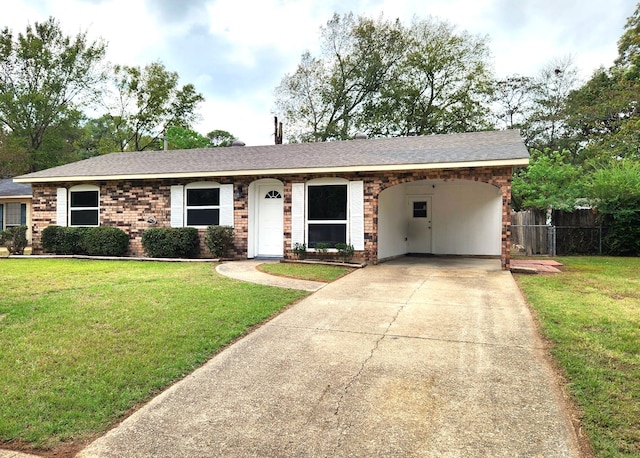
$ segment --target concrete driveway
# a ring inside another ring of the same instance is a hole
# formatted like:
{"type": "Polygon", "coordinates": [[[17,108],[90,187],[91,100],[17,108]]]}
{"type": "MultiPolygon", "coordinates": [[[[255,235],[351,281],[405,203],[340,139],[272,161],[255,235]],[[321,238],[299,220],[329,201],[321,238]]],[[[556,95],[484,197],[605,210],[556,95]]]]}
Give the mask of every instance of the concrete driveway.
{"type": "Polygon", "coordinates": [[[475,259],[405,258],[361,269],[325,287],[219,354],[203,367],[175,385],[81,452],[81,457],[347,457],[580,457],[576,438],[528,310],[509,272],[500,271],[499,261],[475,259]]]}

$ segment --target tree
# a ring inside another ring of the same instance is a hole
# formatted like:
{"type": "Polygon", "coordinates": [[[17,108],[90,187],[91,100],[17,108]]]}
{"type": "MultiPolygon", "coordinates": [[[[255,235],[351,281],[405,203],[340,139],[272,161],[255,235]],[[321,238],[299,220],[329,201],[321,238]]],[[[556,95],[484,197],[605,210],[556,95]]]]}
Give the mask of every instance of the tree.
{"type": "Polygon", "coordinates": [[[377,95],[382,87],[390,82],[390,70],[401,57],[405,44],[402,34],[402,27],[398,21],[391,22],[380,19],[376,21],[362,17],[357,19],[350,13],[342,17],[336,14],[321,30],[322,56],[313,58],[309,52],[304,53],[296,72],[285,76],[276,91],[277,97],[276,106],[286,117],[293,141],[323,141],[335,139],[346,139],[352,136],[362,114],[364,103],[377,95]]]}
{"type": "Polygon", "coordinates": [[[618,47],[619,55],[615,62],[617,68],[627,69],[628,79],[638,79],[640,71],[640,3],[638,3],[634,12],[627,20],[625,26],[625,30],[618,43],[618,47]]]}
{"type": "Polygon", "coordinates": [[[583,171],[581,167],[573,165],[570,161],[570,155],[568,151],[556,152],[532,150],[529,165],[515,173],[512,182],[512,191],[513,205],[516,210],[523,209],[531,209],[546,210],[551,208],[555,209],[573,211],[577,198],[584,197],[583,171]]]}
{"type": "Polygon", "coordinates": [[[184,149],[221,147],[230,146],[235,138],[231,133],[223,130],[215,130],[208,133],[206,137],[193,130],[175,126],[171,126],[167,130],[166,136],[168,141],[168,145],[169,149],[184,149]]]}
{"type": "Polygon", "coordinates": [[[120,144],[116,135],[118,129],[116,125],[117,121],[112,116],[107,114],[97,118],[92,118],[85,121],[82,127],[83,131],[83,135],[75,143],[77,153],[80,157],[85,158],[120,151],[120,144]]]}
{"type": "Polygon", "coordinates": [[[376,136],[405,136],[474,131],[490,128],[488,102],[492,81],[486,37],[472,35],[466,32],[457,32],[450,24],[433,19],[413,21],[410,27],[403,29],[405,52],[391,69],[389,83],[381,87],[379,94],[366,101],[360,129],[376,136]]]}
{"type": "Polygon", "coordinates": [[[33,171],[60,163],[56,150],[43,150],[43,146],[55,126],[67,126],[77,118],[77,107],[91,102],[100,90],[100,83],[106,78],[102,65],[105,53],[105,44],[101,41],[88,42],[84,31],[74,37],[64,35],[58,22],[53,17],[44,22],[28,25],[24,33],[19,33],[16,38],[11,30],[4,28],[0,33],[0,125],[7,129],[7,134],[23,146],[28,158],[28,170],[33,171]]]}
{"type": "Polygon", "coordinates": [[[303,55],[296,72],[285,76],[276,91],[276,107],[286,117],[292,141],[321,141],[350,138],[359,130],[374,136],[415,135],[476,130],[490,127],[486,102],[491,79],[486,38],[457,32],[449,24],[434,20],[414,20],[408,28],[398,21],[376,20],[349,14],[344,16],[335,15],[321,31],[322,53],[315,58],[308,52],[303,55]]]}
{"type": "Polygon", "coordinates": [[[588,161],[594,166],[600,163],[608,164],[612,158],[619,160],[623,158],[640,159],[640,105],[637,98],[640,93],[640,3],[634,13],[627,21],[624,32],[618,43],[619,54],[614,65],[610,69],[601,68],[597,70],[586,84],[569,94],[567,110],[568,123],[581,147],[580,156],[581,160],[588,161]]]}
{"type": "Polygon", "coordinates": [[[513,75],[504,79],[495,81],[493,85],[492,96],[493,110],[496,120],[496,127],[509,129],[522,127],[527,121],[533,111],[534,101],[534,91],[535,83],[533,78],[525,76],[513,75]]]}
{"type": "Polygon", "coordinates": [[[29,170],[29,166],[30,160],[29,155],[25,147],[21,144],[17,138],[12,136],[2,128],[0,128],[0,178],[8,178],[25,173],[29,170]]]}
{"type": "Polygon", "coordinates": [[[156,62],[143,67],[114,66],[113,82],[116,89],[112,104],[109,108],[110,123],[113,130],[113,137],[119,151],[140,151],[150,149],[162,149],[162,138],[167,128],[174,126],[188,129],[197,118],[196,108],[204,99],[191,83],[178,88],[178,74],[167,70],[162,63],[156,62]]]}
{"type": "Polygon", "coordinates": [[[533,94],[533,109],[527,120],[523,125],[523,131],[527,147],[543,150],[547,149],[553,151],[566,149],[573,152],[575,149],[569,140],[571,136],[567,128],[567,110],[566,106],[568,95],[578,86],[578,71],[569,56],[552,60],[543,67],[531,86],[533,94]]]}
{"type": "Polygon", "coordinates": [[[209,140],[211,146],[216,147],[222,147],[231,146],[236,137],[232,134],[227,131],[223,130],[215,130],[208,133],[207,137],[209,140]]]}
{"type": "Polygon", "coordinates": [[[627,159],[614,160],[605,166],[597,169],[590,177],[590,196],[597,207],[601,220],[608,230],[605,237],[606,251],[611,254],[636,256],[640,255],[640,162],[627,159]]]}

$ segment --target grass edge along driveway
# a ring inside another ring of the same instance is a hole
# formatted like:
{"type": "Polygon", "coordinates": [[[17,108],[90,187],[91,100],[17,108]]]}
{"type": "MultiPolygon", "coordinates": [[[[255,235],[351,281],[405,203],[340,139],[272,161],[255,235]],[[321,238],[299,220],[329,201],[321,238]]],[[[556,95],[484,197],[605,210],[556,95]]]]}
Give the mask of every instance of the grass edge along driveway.
{"type": "Polygon", "coordinates": [[[599,457],[640,457],[640,258],[582,257],[556,258],[566,266],[561,274],[525,276],[520,274],[516,278],[529,303],[536,312],[542,332],[552,343],[551,353],[563,371],[568,383],[567,388],[579,408],[583,425],[595,453],[599,457]]]}
{"type": "Polygon", "coordinates": [[[70,442],[83,440],[107,429],[135,406],[148,400],[168,385],[199,367],[224,346],[287,306],[309,293],[241,282],[218,275],[210,263],[178,263],[52,259],[48,260],[15,260],[0,260],[0,381],[0,445],[48,449],[70,442]]]}

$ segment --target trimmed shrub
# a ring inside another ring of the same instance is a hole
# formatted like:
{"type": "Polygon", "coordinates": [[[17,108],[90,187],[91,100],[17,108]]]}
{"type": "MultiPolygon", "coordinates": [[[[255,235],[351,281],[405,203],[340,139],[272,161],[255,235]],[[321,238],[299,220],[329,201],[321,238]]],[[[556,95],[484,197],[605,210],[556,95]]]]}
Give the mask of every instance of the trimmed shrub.
{"type": "Polygon", "coordinates": [[[45,253],[64,254],[73,254],[73,247],[68,243],[69,241],[66,235],[66,227],[52,225],[43,229],[41,238],[42,248],[45,253]]]}
{"type": "Polygon", "coordinates": [[[296,242],[293,247],[293,251],[297,259],[302,260],[306,259],[307,257],[307,250],[306,245],[307,244],[303,243],[296,242]]]}
{"type": "Polygon", "coordinates": [[[101,226],[97,227],[84,228],[80,241],[81,249],[85,254],[93,256],[123,256],[127,253],[129,246],[129,238],[125,232],[115,227],[101,226]]]}
{"type": "Polygon", "coordinates": [[[44,252],[62,255],[118,256],[123,256],[127,253],[129,245],[129,238],[125,232],[118,228],[105,226],[89,227],[71,227],[49,226],[42,231],[41,241],[44,252]]]}
{"type": "Polygon", "coordinates": [[[233,246],[233,241],[234,229],[230,226],[208,226],[205,238],[205,244],[214,258],[221,258],[225,256],[230,248],[233,246]]]}
{"type": "Polygon", "coordinates": [[[145,230],[142,235],[142,246],[148,257],[167,258],[193,258],[197,256],[199,249],[199,238],[197,229],[188,227],[182,228],[153,228],[145,230]]]}
{"type": "Polygon", "coordinates": [[[318,256],[320,260],[324,260],[327,258],[328,252],[329,247],[330,249],[330,244],[326,242],[317,242],[314,247],[318,256]]]}
{"type": "Polygon", "coordinates": [[[8,228],[4,231],[0,231],[0,246],[5,246],[10,254],[23,254],[24,250],[28,243],[26,235],[27,230],[27,226],[17,226],[8,228]]]}
{"type": "Polygon", "coordinates": [[[350,261],[353,257],[355,252],[353,245],[344,243],[337,243],[336,248],[338,252],[338,254],[345,263],[350,261]]]}

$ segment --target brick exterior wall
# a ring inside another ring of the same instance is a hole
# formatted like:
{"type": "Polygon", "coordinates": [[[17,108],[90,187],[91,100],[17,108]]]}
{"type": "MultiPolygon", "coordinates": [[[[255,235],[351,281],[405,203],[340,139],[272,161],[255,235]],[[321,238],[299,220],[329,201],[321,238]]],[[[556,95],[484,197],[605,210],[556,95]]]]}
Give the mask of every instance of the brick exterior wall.
{"type": "MultiPolygon", "coordinates": [[[[354,259],[366,262],[376,263],[378,248],[378,201],[380,193],[387,188],[409,182],[428,180],[468,180],[486,183],[500,188],[502,196],[502,233],[501,264],[503,269],[510,268],[510,216],[512,167],[481,167],[479,168],[431,170],[410,172],[345,173],[331,175],[331,177],[364,182],[364,212],[365,250],[355,254],[354,259]]],[[[81,183],[98,185],[100,189],[100,224],[122,228],[130,237],[130,255],[143,256],[141,237],[144,230],[151,227],[170,227],[170,186],[178,184],[185,185],[198,179],[184,180],[140,180],[81,183]],[[158,222],[153,226],[146,221],[152,215],[158,222]]],[[[236,259],[247,258],[249,222],[248,193],[250,183],[263,178],[274,178],[284,183],[284,256],[292,259],[291,242],[291,227],[292,183],[304,183],[315,178],[326,178],[327,174],[293,175],[236,177],[233,182],[235,191],[242,190],[242,198],[234,200],[234,250],[231,256],[236,259]]],[[[45,184],[33,184],[33,214],[32,220],[34,253],[42,253],[40,241],[41,231],[46,227],[56,223],[56,189],[60,187],[69,188],[80,183],[49,183],[45,184]]],[[[201,230],[201,256],[205,257],[209,255],[203,243],[205,233],[201,230]]],[[[227,179],[212,180],[222,184],[232,183],[227,179]]]]}

